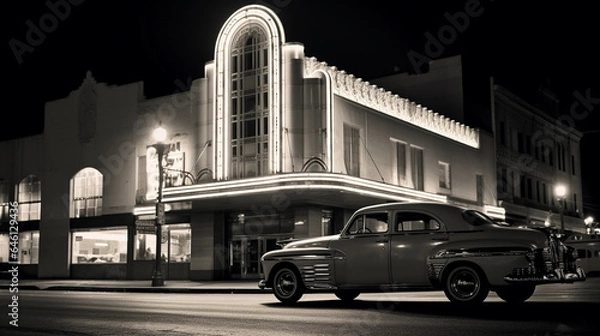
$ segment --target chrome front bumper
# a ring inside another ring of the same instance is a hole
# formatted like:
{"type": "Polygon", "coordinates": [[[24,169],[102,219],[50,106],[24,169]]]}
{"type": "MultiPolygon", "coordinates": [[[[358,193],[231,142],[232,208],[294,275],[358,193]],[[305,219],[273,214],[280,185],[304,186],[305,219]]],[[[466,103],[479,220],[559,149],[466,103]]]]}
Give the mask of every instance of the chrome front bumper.
{"type": "Polygon", "coordinates": [[[266,287],[266,280],[262,279],[264,280],[260,280],[258,283],[258,287],[261,289],[265,289],[266,287]]]}
{"type": "Polygon", "coordinates": [[[564,270],[560,269],[555,270],[554,273],[545,274],[540,276],[528,276],[508,275],[504,277],[504,280],[511,283],[536,283],[540,284],[547,283],[571,283],[586,280],[586,274],[582,268],[578,267],[576,272],[571,272],[565,273],[564,270]]]}

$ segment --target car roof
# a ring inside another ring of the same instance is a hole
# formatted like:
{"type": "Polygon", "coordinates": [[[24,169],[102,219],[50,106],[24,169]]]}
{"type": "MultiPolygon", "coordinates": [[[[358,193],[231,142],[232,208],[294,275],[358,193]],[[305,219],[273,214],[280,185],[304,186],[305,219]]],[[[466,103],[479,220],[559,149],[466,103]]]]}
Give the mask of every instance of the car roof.
{"type": "Polygon", "coordinates": [[[384,203],[371,205],[360,208],[358,211],[379,210],[421,210],[428,211],[435,210],[452,209],[465,210],[466,208],[456,205],[446,203],[426,202],[390,202],[388,203],[384,203]]]}
{"type": "Polygon", "coordinates": [[[468,208],[452,204],[429,202],[391,202],[389,203],[377,204],[363,207],[356,212],[356,214],[373,211],[416,211],[428,213],[440,219],[444,224],[448,230],[471,230],[475,228],[469,224],[462,218],[462,211],[468,208]]]}

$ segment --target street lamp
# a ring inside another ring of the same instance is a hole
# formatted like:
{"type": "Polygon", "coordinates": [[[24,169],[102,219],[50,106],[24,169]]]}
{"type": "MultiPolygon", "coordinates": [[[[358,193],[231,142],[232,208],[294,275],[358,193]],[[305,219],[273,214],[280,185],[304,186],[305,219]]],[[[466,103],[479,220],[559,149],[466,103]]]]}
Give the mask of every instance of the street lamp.
{"type": "Polygon", "coordinates": [[[164,279],[162,273],[162,258],[161,254],[162,226],[165,222],[164,205],[162,202],[163,184],[163,157],[168,148],[168,144],[164,143],[167,137],[167,131],[162,127],[160,126],[154,130],[153,135],[155,142],[152,146],[154,147],[157,153],[158,167],[158,189],[156,205],[155,225],[156,229],[156,238],[155,271],[152,280],[152,286],[164,286],[164,279]]]}
{"type": "Polygon", "coordinates": [[[591,216],[589,216],[585,218],[584,221],[587,231],[588,234],[594,233],[593,230],[594,218],[591,216]]]}
{"type": "Polygon", "coordinates": [[[560,215],[561,234],[565,234],[564,217],[565,199],[566,191],[566,187],[563,185],[557,185],[555,188],[555,194],[557,198],[559,203],[560,215]]]}

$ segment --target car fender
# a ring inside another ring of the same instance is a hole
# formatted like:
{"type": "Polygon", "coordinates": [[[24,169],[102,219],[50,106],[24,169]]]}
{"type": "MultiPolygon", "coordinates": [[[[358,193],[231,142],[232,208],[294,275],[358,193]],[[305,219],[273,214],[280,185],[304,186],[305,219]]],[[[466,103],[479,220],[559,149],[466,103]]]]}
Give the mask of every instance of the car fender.
{"type": "Polygon", "coordinates": [[[262,256],[264,276],[267,281],[267,286],[271,285],[273,276],[276,270],[285,265],[293,265],[298,272],[302,281],[307,288],[327,287],[334,283],[334,258],[336,254],[336,250],[324,247],[299,247],[297,248],[276,250],[268,252],[262,256]]]}
{"type": "Polygon", "coordinates": [[[436,248],[432,250],[428,258],[428,267],[430,271],[430,278],[435,285],[441,283],[444,270],[450,269],[453,265],[464,264],[474,264],[483,272],[490,285],[505,285],[504,277],[511,272],[513,268],[520,267],[527,267],[528,261],[524,255],[529,252],[534,250],[539,247],[538,242],[526,240],[490,239],[483,239],[481,240],[468,240],[454,241],[436,248]]]}

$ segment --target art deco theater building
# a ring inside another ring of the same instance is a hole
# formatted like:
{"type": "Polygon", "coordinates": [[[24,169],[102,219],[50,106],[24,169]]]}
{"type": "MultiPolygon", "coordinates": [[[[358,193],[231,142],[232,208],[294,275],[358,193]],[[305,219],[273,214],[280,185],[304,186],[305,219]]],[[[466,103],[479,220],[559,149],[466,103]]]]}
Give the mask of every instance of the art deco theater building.
{"type": "MultiPolygon", "coordinates": [[[[261,271],[259,261],[261,254],[275,248],[278,240],[309,237],[337,233],[354,210],[363,205],[394,201],[407,202],[418,201],[454,203],[481,210],[497,218],[504,218],[504,209],[497,205],[494,141],[492,135],[448,118],[443,111],[434,111],[304,54],[303,43],[287,42],[283,25],[273,11],[261,5],[249,5],[233,13],[222,26],[215,43],[214,60],[205,63],[204,77],[194,80],[189,90],[146,100],[142,82],[113,86],[96,82],[91,72],[70,95],[46,104],[44,134],[2,143],[3,153],[15,159],[0,163],[0,188],[4,229],[11,200],[19,201],[19,261],[21,274],[42,278],[151,279],[156,262],[157,238],[160,242],[164,279],[207,279],[258,278],[261,271]],[[159,187],[158,142],[151,135],[160,126],[167,132],[162,163],[164,189],[159,187]],[[165,212],[159,238],[155,230],[157,194],[161,188],[165,212]]],[[[9,239],[5,229],[0,246],[2,261],[7,262],[9,239]]]]}

